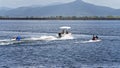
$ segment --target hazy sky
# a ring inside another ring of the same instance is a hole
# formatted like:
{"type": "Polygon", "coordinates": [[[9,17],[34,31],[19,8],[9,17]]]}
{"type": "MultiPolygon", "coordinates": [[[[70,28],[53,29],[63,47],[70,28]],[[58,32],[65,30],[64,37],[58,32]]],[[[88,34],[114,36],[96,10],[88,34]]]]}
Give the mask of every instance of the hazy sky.
{"type": "MultiPolygon", "coordinates": [[[[53,4],[62,3],[66,3],[71,2],[76,0],[0,0],[0,7],[12,7],[13,8],[25,6],[30,6],[35,5],[33,6],[38,5],[44,5],[53,4]]],[[[120,10],[120,0],[83,0],[83,1],[93,4],[97,5],[106,6],[114,8],[118,8],[117,9],[119,8],[120,10]]]]}
{"type": "Polygon", "coordinates": [[[83,0],[83,1],[93,4],[97,5],[110,7],[113,8],[120,9],[120,0],[83,0]]]}
{"type": "Polygon", "coordinates": [[[61,3],[65,3],[73,1],[76,1],[74,0],[0,0],[0,7],[17,7],[28,6],[35,5],[33,6],[38,5],[45,5],[52,4],[61,3]]]}

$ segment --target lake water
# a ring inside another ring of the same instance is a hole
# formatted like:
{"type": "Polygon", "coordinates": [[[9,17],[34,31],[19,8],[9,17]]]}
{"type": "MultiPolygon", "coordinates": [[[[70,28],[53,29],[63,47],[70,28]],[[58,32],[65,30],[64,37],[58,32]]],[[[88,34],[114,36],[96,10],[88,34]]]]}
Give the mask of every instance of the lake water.
{"type": "Polygon", "coordinates": [[[24,21],[14,20],[0,20],[0,68],[120,68],[120,21],[79,21],[81,20],[73,21],[74,20],[62,21],[57,20],[51,21],[42,21],[38,20],[30,21],[22,20],[24,21]],[[74,36],[74,39],[64,40],[41,40],[32,40],[27,42],[15,43],[7,43],[7,40],[9,40],[19,35],[22,37],[31,39],[32,38],[38,38],[42,36],[56,36],[56,34],[61,30],[58,28],[62,26],[70,26],[71,28],[72,35],[74,36]],[[93,34],[98,35],[101,40],[100,42],[86,42],[89,41],[91,39],[93,34]]]}

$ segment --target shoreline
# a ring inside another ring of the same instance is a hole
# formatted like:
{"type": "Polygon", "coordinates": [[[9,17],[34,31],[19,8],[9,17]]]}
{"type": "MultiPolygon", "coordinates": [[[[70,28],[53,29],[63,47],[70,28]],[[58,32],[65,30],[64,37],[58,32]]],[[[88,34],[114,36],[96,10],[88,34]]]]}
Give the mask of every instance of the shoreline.
{"type": "Polygon", "coordinates": [[[86,17],[88,16],[82,17],[74,17],[76,16],[69,17],[65,17],[58,16],[54,17],[0,17],[0,20],[120,20],[120,17],[86,17]]]}

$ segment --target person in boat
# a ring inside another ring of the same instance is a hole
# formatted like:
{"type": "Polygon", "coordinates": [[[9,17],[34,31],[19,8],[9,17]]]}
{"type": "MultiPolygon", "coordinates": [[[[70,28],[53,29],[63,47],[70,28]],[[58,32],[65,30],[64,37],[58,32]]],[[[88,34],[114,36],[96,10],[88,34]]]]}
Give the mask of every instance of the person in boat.
{"type": "Polygon", "coordinates": [[[58,33],[58,37],[61,38],[62,37],[62,33],[58,33]]]}
{"type": "Polygon", "coordinates": [[[98,36],[96,34],[96,39],[98,39],[98,36]]]}
{"type": "Polygon", "coordinates": [[[64,28],[61,33],[62,34],[66,33],[65,32],[64,28]]]}
{"type": "Polygon", "coordinates": [[[95,38],[94,34],[92,40],[96,40],[96,36],[95,38]]]}
{"type": "Polygon", "coordinates": [[[66,29],[66,34],[68,34],[69,33],[66,29]]]}
{"type": "Polygon", "coordinates": [[[17,36],[16,39],[18,41],[20,41],[21,40],[21,36],[17,36]]]}
{"type": "Polygon", "coordinates": [[[98,38],[97,34],[95,37],[94,34],[92,40],[97,40],[98,38]]]}

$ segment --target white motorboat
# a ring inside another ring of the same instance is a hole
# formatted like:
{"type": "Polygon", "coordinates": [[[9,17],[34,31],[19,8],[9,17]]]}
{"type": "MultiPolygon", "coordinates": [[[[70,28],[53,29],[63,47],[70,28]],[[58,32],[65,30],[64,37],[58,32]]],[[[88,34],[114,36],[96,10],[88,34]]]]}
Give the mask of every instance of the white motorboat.
{"type": "Polygon", "coordinates": [[[65,26],[59,28],[63,31],[59,32],[57,36],[42,36],[39,38],[35,38],[33,39],[40,40],[60,40],[73,39],[72,33],[68,31],[72,28],[71,27],[65,26]]]}
{"type": "Polygon", "coordinates": [[[71,28],[72,27],[64,26],[59,28],[62,30],[62,31],[58,33],[58,38],[63,39],[73,39],[72,33],[69,31],[71,28]]]}

